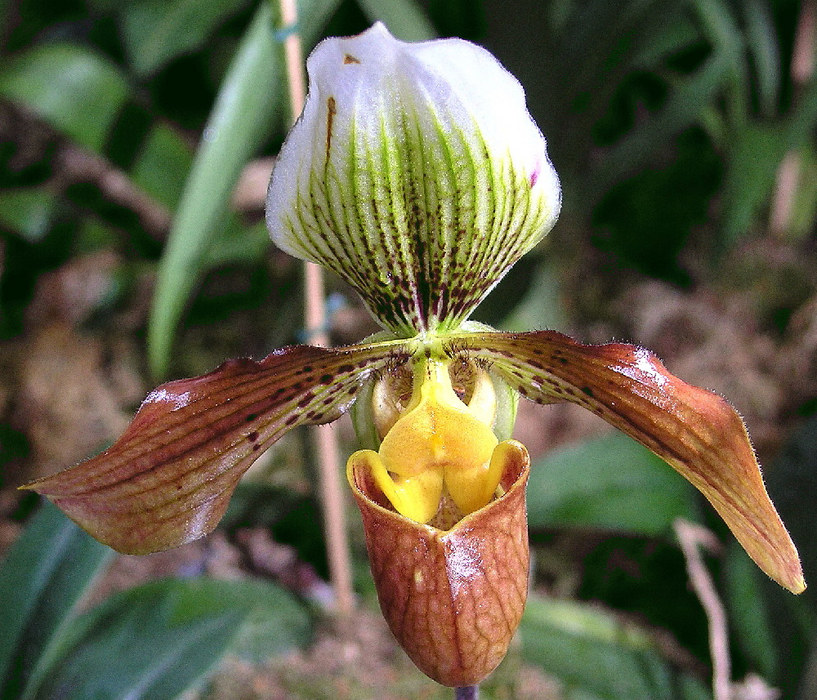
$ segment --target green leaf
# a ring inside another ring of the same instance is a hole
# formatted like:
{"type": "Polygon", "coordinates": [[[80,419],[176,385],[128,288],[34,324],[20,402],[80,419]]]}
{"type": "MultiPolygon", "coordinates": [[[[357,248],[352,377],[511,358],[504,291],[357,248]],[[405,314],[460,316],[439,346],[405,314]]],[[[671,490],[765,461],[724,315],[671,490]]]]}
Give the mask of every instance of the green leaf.
{"type": "MultiPolygon", "coordinates": [[[[219,526],[223,530],[228,532],[239,527],[252,525],[269,528],[278,523],[300,505],[304,503],[304,497],[297,494],[290,488],[272,485],[267,481],[254,481],[248,477],[240,481],[230,501],[228,509],[219,526]]],[[[282,443],[278,442],[272,449],[276,449],[282,443]]]]}
{"type": "Polygon", "coordinates": [[[119,70],[107,60],[86,48],[68,43],[39,44],[0,67],[0,95],[27,108],[78,143],[96,152],[101,150],[109,130],[130,92],[129,85],[119,70]]]}
{"type": "MultiPolygon", "coordinates": [[[[279,43],[275,40],[272,14],[269,3],[262,3],[243,39],[227,73],[206,127],[182,196],[159,269],[148,334],[148,350],[151,369],[158,377],[166,373],[175,330],[188,298],[198,281],[217,230],[222,223],[232,190],[245,163],[273,128],[284,112],[282,96],[284,73],[279,43]]],[[[321,0],[304,6],[299,25],[305,47],[314,44],[323,25],[340,0],[321,0]]]]}
{"type": "Polygon", "coordinates": [[[0,225],[7,227],[26,240],[31,243],[37,242],[45,235],[51,222],[57,201],[55,194],[44,188],[21,189],[9,190],[0,192],[0,225]]]}
{"type": "Polygon", "coordinates": [[[240,262],[250,262],[260,259],[269,248],[269,235],[264,221],[250,227],[243,226],[237,216],[229,216],[219,237],[213,244],[207,254],[205,263],[207,267],[214,267],[218,265],[240,262]]]}
{"type": "Polygon", "coordinates": [[[711,200],[717,193],[722,178],[723,158],[702,129],[691,128],[672,138],[668,138],[663,148],[672,148],[672,159],[660,168],[645,168],[611,189],[593,211],[593,223],[605,232],[604,246],[640,270],[652,276],[682,284],[688,282],[688,275],[680,260],[680,255],[691,233],[711,220],[712,212],[711,200]]]}
{"type": "Polygon", "coordinates": [[[674,86],[666,102],[658,113],[634,129],[607,151],[604,158],[604,163],[592,176],[590,197],[595,200],[606,192],[611,185],[638,171],[658,150],[666,145],[667,141],[694,123],[702,121],[703,115],[711,101],[722,86],[730,68],[728,60],[721,54],[714,54],[694,73],[679,80],[674,86]]]}
{"type": "Polygon", "coordinates": [[[607,529],[653,536],[668,532],[677,516],[697,520],[694,492],[686,482],[659,458],[627,436],[617,432],[603,437],[558,450],[538,461],[531,470],[528,488],[528,517],[532,528],[564,526],[607,529]]]}
{"type": "Polygon", "coordinates": [[[212,671],[225,653],[231,651],[249,659],[257,661],[305,644],[310,637],[310,624],[306,613],[291,596],[275,585],[258,581],[179,580],[169,579],[154,582],[117,594],[77,620],[63,646],[61,656],[49,673],[48,684],[41,696],[64,697],[69,688],[72,697],[117,697],[172,698],[195,686],[212,671]]]}
{"type": "Polygon", "coordinates": [[[131,177],[134,183],[157,201],[170,209],[175,209],[183,191],[184,183],[191,166],[193,158],[191,150],[178,133],[165,124],[156,123],[146,138],[131,171],[131,177]]]}
{"type": "Polygon", "coordinates": [[[94,540],[81,530],[50,503],[44,503],[11,548],[0,570],[0,631],[0,697],[18,697],[24,688],[32,689],[42,676],[43,664],[62,633],[65,625],[75,606],[113,555],[112,551],[94,540]]]}
{"type": "Polygon", "coordinates": [[[740,646],[754,670],[767,679],[777,677],[777,664],[778,656],[775,641],[770,624],[769,610],[762,586],[761,573],[742,549],[733,541],[727,552],[725,571],[725,599],[728,607],[730,626],[734,631],[740,646]]]}
{"type": "Polygon", "coordinates": [[[751,230],[759,211],[767,204],[769,195],[774,185],[777,168],[785,153],[789,143],[787,131],[779,126],[747,122],[743,128],[730,130],[728,167],[722,188],[722,225],[721,229],[722,245],[727,246],[733,244],[751,230]]]}
{"type": "Polygon", "coordinates": [[[196,283],[215,232],[222,222],[231,191],[243,166],[273,126],[275,114],[281,111],[281,57],[273,36],[272,16],[269,4],[263,2],[246,33],[228,71],[209,119],[186,184],[159,269],[149,328],[148,349],[151,368],[157,376],[166,372],[174,331],[187,299],[196,283]]]}
{"type": "Polygon", "coordinates": [[[753,57],[754,73],[757,80],[757,90],[761,113],[770,117],[776,110],[782,72],[780,55],[775,27],[768,3],[757,0],[748,0],[748,2],[738,4],[746,24],[746,44],[753,57]]]}
{"type": "Polygon", "coordinates": [[[711,42],[714,54],[724,62],[726,68],[724,85],[727,89],[725,93],[725,110],[731,122],[736,125],[740,125],[748,114],[749,104],[748,97],[749,81],[743,34],[731,12],[730,4],[722,0],[692,0],[692,6],[695,8],[704,33],[711,42]]]}
{"type": "Polygon", "coordinates": [[[672,21],[662,23],[664,26],[652,27],[652,31],[641,32],[640,42],[636,47],[629,63],[631,69],[650,70],[660,70],[667,58],[678,54],[684,50],[688,49],[700,40],[700,32],[687,13],[672,17],[672,21]]]}
{"type": "Polygon", "coordinates": [[[796,105],[788,120],[788,129],[791,147],[798,147],[811,138],[815,120],[817,120],[817,80],[810,83],[804,90],[801,98],[796,105]]]}
{"type": "Polygon", "coordinates": [[[560,294],[560,283],[556,266],[550,262],[544,261],[539,263],[534,273],[530,289],[503,320],[500,325],[503,330],[520,332],[524,332],[533,328],[555,328],[564,327],[568,325],[560,294]]]}
{"type": "Polygon", "coordinates": [[[797,190],[792,214],[787,233],[790,240],[804,241],[811,235],[813,222],[817,219],[817,154],[813,144],[809,142],[803,145],[796,153],[799,158],[800,174],[799,185],[797,190]]]}
{"type": "Polygon", "coordinates": [[[520,627],[523,657],[529,662],[537,665],[564,683],[565,698],[584,698],[598,700],[660,700],[704,698],[709,697],[702,685],[690,677],[678,674],[661,656],[654,641],[644,631],[620,621],[610,613],[574,602],[532,596],[528,600],[520,627]]]}
{"type": "Polygon", "coordinates": [[[280,587],[265,581],[251,581],[203,581],[204,587],[209,586],[202,598],[207,607],[212,607],[217,600],[228,609],[246,607],[248,613],[229,651],[251,663],[261,663],[273,656],[286,653],[296,648],[302,648],[312,640],[312,621],[306,609],[290,594],[280,587]]]}
{"type": "Polygon", "coordinates": [[[219,24],[246,4],[248,0],[210,0],[203,2],[196,0],[141,0],[122,4],[121,26],[124,45],[132,68],[138,75],[147,76],[154,73],[175,57],[200,47],[219,24]]]}
{"type": "Polygon", "coordinates": [[[396,38],[406,41],[422,41],[432,39],[437,36],[436,31],[426,15],[414,0],[357,0],[359,6],[370,22],[382,21],[396,38]]]}
{"type": "Polygon", "coordinates": [[[483,0],[428,0],[424,5],[433,25],[439,29],[440,36],[457,36],[467,39],[477,41],[486,34],[487,28],[486,13],[483,0]]]}

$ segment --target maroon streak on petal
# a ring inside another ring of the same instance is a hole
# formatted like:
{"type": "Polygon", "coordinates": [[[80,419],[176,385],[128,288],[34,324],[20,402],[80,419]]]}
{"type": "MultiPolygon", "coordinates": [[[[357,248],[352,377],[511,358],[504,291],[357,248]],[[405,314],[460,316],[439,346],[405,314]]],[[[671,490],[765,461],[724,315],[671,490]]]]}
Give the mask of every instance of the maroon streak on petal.
{"type": "Polygon", "coordinates": [[[685,383],[670,373],[652,353],[637,346],[614,343],[599,346],[583,345],[555,331],[524,333],[476,333],[457,335],[452,342],[464,345],[474,357],[489,361],[499,374],[526,397],[540,403],[568,401],[584,406],[638,441],[664,459],[705,495],[758,566],[777,582],[794,593],[802,592],[805,586],[798,554],[766,491],[761,472],[743,422],[731,405],[717,394],[685,383]]]}
{"type": "Polygon", "coordinates": [[[73,467],[24,486],[45,495],[98,540],[125,554],[144,554],[180,545],[210,533],[221,519],[238,480],[260,454],[288,430],[298,425],[324,423],[336,419],[352,402],[362,381],[402,352],[402,343],[386,342],[332,349],[304,346],[286,347],[257,362],[249,359],[229,360],[207,375],[165,383],[149,394],[124,434],[100,455],[73,467]]]}

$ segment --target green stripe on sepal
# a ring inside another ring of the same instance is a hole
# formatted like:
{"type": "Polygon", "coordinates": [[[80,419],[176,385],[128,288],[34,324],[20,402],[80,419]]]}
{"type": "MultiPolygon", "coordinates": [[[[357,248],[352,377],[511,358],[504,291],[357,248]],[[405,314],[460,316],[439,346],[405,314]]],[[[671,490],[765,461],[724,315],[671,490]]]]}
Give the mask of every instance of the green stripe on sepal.
{"type": "Polygon", "coordinates": [[[330,268],[355,287],[381,325],[402,335],[457,328],[510,267],[551,229],[559,211],[560,195],[557,177],[547,158],[545,141],[526,110],[522,86],[483,49],[458,39],[410,44],[396,40],[379,24],[356,38],[325,40],[309,58],[310,91],[304,112],[282,149],[269,189],[267,220],[274,242],[288,252],[330,268]]]}

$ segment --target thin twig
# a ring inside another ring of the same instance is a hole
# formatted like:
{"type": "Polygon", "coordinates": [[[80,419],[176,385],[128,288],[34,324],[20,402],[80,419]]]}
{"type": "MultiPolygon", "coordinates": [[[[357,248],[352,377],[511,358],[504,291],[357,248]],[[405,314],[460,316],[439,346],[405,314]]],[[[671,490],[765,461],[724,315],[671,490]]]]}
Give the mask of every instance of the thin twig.
{"type": "Polygon", "coordinates": [[[165,240],[172,219],[169,210],[137,186],[129,175],[116,167],[103,157],[69,143],[64,143],[57,153],[57,187],[64,187],[81,182],[92,182],[98,187],[108,201],[128,209],[136,214],[143,229],[156,240],[165,240]]]}
{"type": "Polygon", "coordinates": [[[479,692],[479,685],[471,685],[473,686],[459,687],[455,688],[455,700],[478,700],[479,692]]]}
{"type": "MultiPolygon", "coordinates": [[[[353,593],[348,541],[346,531],[345,513],[336,435],[331,425],[315,427],[313,433],[319,468],[321,498],[327,547],[330,576],[336,599],[336,612],[344,617],[350,616],[353,608],[353,593]]],[[[282,30],[286,33],[284,44],[290,103],[293,120],[301,113],[305,100],[306,89],[303,71],[303,57],[299,35],[297,31],[297,12],[295,0],[280,0],[282,30]]],[[[326,325],[323,278],[321,267],[306,261],[304,269],[305,283],[305,329],[310,342],[316,345],[328,346],[329,340],[326,325]]]]}
{"type": "Polygon", "coordinates": [[[731,664],[728,643],[727,617],[711,577],[702,559],[699,547],[702,546],[710,550],[716,550],[720,544],[709,530],[682,519],[677,519],[673,525],[687,564],[687,569],[692,586],[703,607],[709,623],[709,640],[713,671],[713,700],[731,700],[731,664]]]}

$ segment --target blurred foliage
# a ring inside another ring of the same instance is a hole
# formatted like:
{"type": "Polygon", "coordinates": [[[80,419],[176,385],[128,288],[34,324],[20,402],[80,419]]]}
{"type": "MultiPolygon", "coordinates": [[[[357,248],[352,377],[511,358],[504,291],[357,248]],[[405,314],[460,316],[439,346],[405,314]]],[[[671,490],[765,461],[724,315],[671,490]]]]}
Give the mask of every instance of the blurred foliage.
{"type": "MultiPolygon", "coordinates": [[[[536,42],[537,64],[546,67],[547,75],[536,72],[538,86],[533,111],[549,140],[555,163],[566,185],[565,201],[571,212],[592,217],[598,228],[599,243],[648,274],[681,282],[690,281],[682,266],[684,244],[714,208],[720,222],[707,246],[714,265],[727,247],[762,231],[776,171],[785,153],[795,150],[811,163],[814,143],[810,131],[817,117],[817,93],[814,82],[799,87],[788,77],[798,2],[708,0],[580,3],[563,0],[542,5],[544,17],[536,30],[547,34],[536,42]]],[[[803,177],[797,207],[812,212],[816,194],[813,178],[803,177]]],[[[521,74],[533,76],[532,66],[521,74]]]]}
{"type": "Polygon", "coordinates": [[[280,587],[260,581],[158,580],[112,596],[96,607],[78,614],[77,604],[114,553],[74,526],[55,506],[45,503],[5,558],[0,573],[0,595],[7,603],[0,613],[0,626],[4,631],[0,645],[0,695],[11,698],[176,697],[201,681],[227,651],[258,661],[308,642],[311,624],[305,609],[280,587]]]}
{"type": "Polygon", "coordinates": [[[690,485],[684,480],[679,480],[662,460],[622,433],[612,434],[549,453],[533,466],[528,488],[530,504],[528,511],[529,527],[534,528],[558,525],[600,528],[649,536],[669,533],[676,518],[697,519],[696,503],[690,485]]]}
{"type": "MultiPolygon", "coordinates": [[[[107,287],[80,317],[87,327],[116,335],[119,321],[148,351],[142,361],[156,377],[203,372],[230,354],[260,353],[299,338],[298,267],[271,251],[261,217],[263,190],[248,205],[232,199],[237,182],[255,158],[275,155],[290,123],[277,4],[244,0],[68,0],[62,3],[10,0],[0,3],[0,343],[31,333],[31,305],[44,278],[74,258],[114,250],[117,259],[107,287]]],[[[564,290],[595,285],[573,261],[598,256],[614,278],[633,272],[689,289],[718,278],[729,253],[767,237],[770,201],[783,157],[795,154],[801,167],[792,216],[778,238],[799,257],[813,256],[817,82],[795,83],[790,74],[800,3],[791,0],[484,0],[301,0],[299,30],[308,51],[323,35],[356,33],[379,18],[401,39],[456,35],[485,43],[521,78],[564,184],[565,211],[551,241],[518,265],[479,312],[487,321],[515,330],[580,324],[577,307],[564,290]]],[[[583,442],[543,456],[532,473],[529,496],[538,588],[549,587],[565,600],[533,596],[522,624],[520,657],[561,680],[564,698],[707,698],[707,622],[686,583],[685,565],[671,534],[675,517],[698,520],[723,533],[686,484],[655,457],[620,435],[583,442]]],[[[31,518],[0,569],[0,694],[4,697],[173,697],[201,684],[228,652],[253,660],[306,644],[317,614],[275,585],[258,581],[165,580],[136,587],[82,610],[78,606],[111,556],[46,505],[31,518]]],[[[791,698],[815,697],[817,614],[811,594],[795,600],[768,585],[740,549],[731,547],[725,555],[708,559],[729,612],[735,677],[756,671],[791,698]]],[[[224,528],[266,526],[319,574],[326,570],[316,500],[293,464],[307,462],[298,443],[274,453],[273,485],[262,479],[239,488],[224,528]]],[[[814,419],[768,472],[770,488],[803,551],[808,579],[815,579],[813,493],[814,419]]],[[[780,328],[805,317],[797,305],[814,290],[808,278],[787,275],[773,287],[780,328]]],[[[25,437],[15,426],[1,423],[0,467],[25,458],[25,437]]],[[[359,313],[340,339],[370,331],[359,313]]],[[[355,310],[352,300],[340,303],[334,321],[355,310]]],[[[487,685],[485,696],[508,697],[487,685]]]]}
{"type": "Polygon", "coordinates": [[[624,698],[647,700],[703,700],[709,697],[708,689],[695,677],[676,673],[662,656],[655,639],[634,626],[628,626],[607,612],[569,602],[534,597],[528,600],[520,631],[526,658],[563,680],[566,699],[617,700],[624,698]]]}

